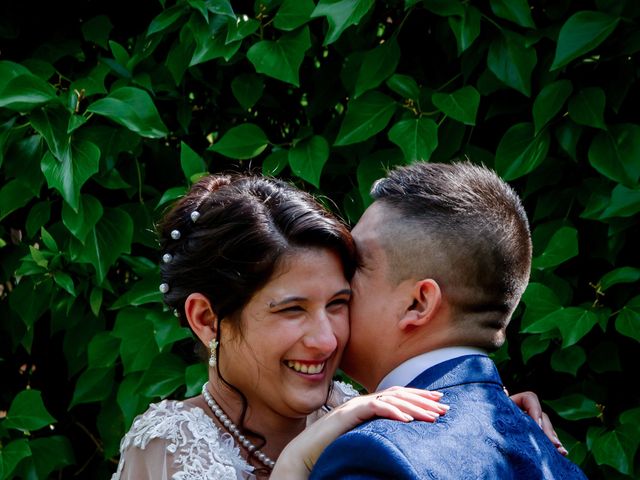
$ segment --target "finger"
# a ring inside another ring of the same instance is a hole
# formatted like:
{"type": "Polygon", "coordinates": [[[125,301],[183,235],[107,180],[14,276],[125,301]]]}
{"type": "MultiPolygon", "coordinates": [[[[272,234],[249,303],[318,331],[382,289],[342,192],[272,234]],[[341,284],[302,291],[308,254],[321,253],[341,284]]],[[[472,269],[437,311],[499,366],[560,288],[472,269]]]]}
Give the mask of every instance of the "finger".
{"type": "Polygon", "coordinates": [[[564,456],[568,455],[568,451],[563,445],[554,429],[550,420],[547,414],[543,412],[542,417],[542,427],[544,432],[551,441],[558,451],[560,453],[564,456]]]}
{"type": "Polygon", "coordinates": [[[523,392],[513,396],[513,397],[521,397],[517,399],[513,398],[520,407],[523,410],[532,418],[537,422],[539,426],[543,427],[542,408],[537,395],[532,392],[523,392]]]}
{"type": "Polygon", "coordinates": [[[387,418],[394,420],[399,420],[405,422],[409,422],[414,420],[414,417],[410,414],[404,411],[391,403],[386,401],[382,398],[377,398],[372,405],[373,411],[376,416],[387,418]]]}
{"type": "Polygon", "coordinates": [[[377,392],[376,391],[376,395],[385,394],[389,394],[395,396],[397,395],[402,396],[406,394],[410,394],[417,395],[424,398],[435,401],[439,401],[443,396],[442,392],[419,389],[415,388],[403,387],[390,387],[390,388],[377,392]]]}
{"type": "Polygon", "coordinates": [[[449,406],[427,397],[428,396],[421,395],[421,390],[411,389],[413,390],[405,389],[400,390],[396,390],[392,392],[384,392],[377,394],[376,398],[384,398],[388,400],[395,399],[399,399],[419,407],[424,410],[432,411],[442,415],[449,410],[449,406]]]}
{"type": "Polygon", "coordinates": [[[378,401],[389,404],[397,408],[403,412],[411,416],[415,419],[426,421],[433,421],[440,417],[442,414],[446,413],[446,409],[443,409],[441,404],[428,400],[424,399],[420,397],[416,397],[410,400],[396,396],[389,396],[383,395],[378,398],[378,401]]]}

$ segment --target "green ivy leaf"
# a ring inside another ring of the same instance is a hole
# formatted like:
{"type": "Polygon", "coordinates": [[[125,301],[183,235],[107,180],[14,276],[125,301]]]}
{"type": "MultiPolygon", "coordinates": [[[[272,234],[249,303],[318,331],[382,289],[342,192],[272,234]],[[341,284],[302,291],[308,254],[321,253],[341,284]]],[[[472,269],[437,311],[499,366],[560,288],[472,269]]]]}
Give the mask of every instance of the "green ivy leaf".
{"type": "Polygon", "coordinates": [[[416,100],[420,97],[420,90],[415,79],[411,76],[400,74],[393,74],[386,82],[386,84],[391,90],[405,98],[416,100]]]}
{"type": "Polygon", "coordinates": [[[555,55],[551,70],[555,70],[564,66],[576,58],[590,51],[602,43],[613,31],[619,22],[619,18],[613,17],[604,13],[595,11],[580,11],[571,16],[560,29],[555,55]]]}
{"type": "Polygon", "coordinates": [[[114,366],[118,357],[120,344],[121,343],[120,339],[114,336],[109,332],[105,331],[100,333],[92,338],[87,348],[88,354],[88,364],[90,369],[94,369],[112,367],[114,366]]]}
{"type": "Polygon", "coordinates": [[[9,303],[13,311],[21,318],[25,325],[30,329],[49,307],[51,299],[52,285],[52,281],[35,282],[31,279],[24,278],[13,290],[9,296],[9,303]]]}
{"type": "Polygon", "coordinates": [[[598,87],[589,87],[581,90],[569,100],[568,111],[570,116],[573,121],[579,124],[607,130],[604,120],[604,113],[606,97],[604,91],[598,87]]]}
{"type": "Polygon", "coordinates": [[[131,308],[127,308],[122,310],[118,313],[112,334],[121,340],[120,347],[120,353],[125,375],[132,372],[143,371],[147,369],[155,357],[160,353],[154,335],[154,326],[152,322],[145,317],[141,309],[131,308]]]}
{"type": "MultiPolygon", "coordinates": [[[[464,13],[464,6],[460,1],[454,0],[424,0],[422,2],[427,9],[440,16],[446,17],[454,15],[462,16],[464,13]]],[[[410,0],[405,0],[406,4],[405,8],[409,8],[409,3],[414,4],[419,2],[410,0]]]]}
{"type": "MultiPolygon", "coordinates": [[[[29,238],[33,237],[39,229],[51,219],[51,201],[44,201],[36,204],[32,207],[26,221],[26,227],[27,235],[29,238]]],[[[0,205],[3,205],[2,198],[2,193],[0,193],[0,205]]],[[[2,214],[0,212],[0,218],[2,218],[2,214]]]]}
{"type": "Polygon", "coordinates": [[[230,44],[239,41],[256,32],[260,27],[260,22],[254,19],[249,18],[245,16],[242,16],[235,19],[228,19],[227,24],[228,26],[227,31],[227,35],[225,40],[225,44],[230,44]]]}
{"type": "Polygon", "coordinates": [[[78,140],[71,144],[71,149],[61,162],[50,153],[46,152],[42,160],[41,168],[49,186],[58,190],[64,199],[76,212],[79,208],[80,190],[83,184],[93,175],[98,172],[99,166],[100,150],[96,145],[88,141],[78,140]]]}
{"type": "Polygon", "coordinates": [[[75,289],[74,283],[72,277],[68,274],[64,272],[60,271],[56,271],[53,275],[55,283],[61,287],[68,292],[71,296],[76,297],[77,295],[75,289]]]}
{"type": "Polygon", "coordinates": [[[262,171],[263,175],[272,176],[276,176],[280,174],[283,170],[289,163],[288,156],[288,151],[283,149],[278,149],[274,148],[272,152],[264,161],[262,165],[262,171]]]}
{"type": "Polygon", "coordinates": [[[163,10],[160,14],[155,17],[150,24],[147,30],[147,36],[167,30],[177,23],[188,11],[184,4],[178,4],[163,10]]]}
{"type": "MultiPolygon", "coordinates": [[[[215,20],[208,23],[197,17],[192,17],[188,24],[196,42],[196,47],[193,52],[188,63],[183,65],[182,60],[186,53],[181,51],[180,44],[176,44],[175,57],[172,57],[172,68],[176,74],[180,72],[180,77],[187,66],[191,67],[217,58],[224,58],[227,62],[232,58],[239,49],[241,45],[241,41],[227,43],[226,25],[226,20],[220,17],[215,20]]],[[[176,83],[179,83],[179,78],[176,78],[176,83]]]]}
{"type": "Polygon", "coordinates": [[[544,403],[548,405],[563,418],[572,421],[590,418],[594,418],[599,416],[601,412],[596,403],[592,400],[581,394],[572,394],[552,401],[544,401],[544,403]]]}
{"type": "Polygon", "coordinates": [[[531,92],[531,74],[537,62],[537,57],[536,50],[532,47],[528,47],[523,38],[513,33],[509,34],[505,33],[499,36],[491,43],[487,57],[487,66],[492,73],[505,84],[511,87],[529,97],[531,92]]]}
{"type": "Polygon", "coordinates": [[[536,98],[533,105],[534,133],[537,135],[540,131],[562,108],[565,102],[573,90],[572,84],[569,80],[563,79],[551,83],[542,89],[536,98]]]}
{"type": "Polygon", "coordinates": [[[395,149],[379,150],[369,155],[364,156],[360,161],[358,165],[357,172],[358,188],[362,201],[363,207],[368,207],[373,201],[369,193],[372,185],[375,181],[385,176],[388,171],[395,165],[401,165],[406,163],[404,157],[399,150],[395,149]]]}
{"type": "Polygon", "coordinates": [[[96,425],[103,444],[105,458],[111,458],[116,457],[119,453],[120,445],[122,437],[122,432],[125,431],[124,422],[124,417],[120,409],[115,400],[115,388],[106,400],[102,402],[101,408],[96,419],[96,425]]]}
{"type": "Polygon", "coordinates": [[[534,356],[546,351],[549,346],[550,342],[550,338],[544,338],[540,335],[532,335],[525,338],[522,342],[520,347],[523,360],[524,364],[527,364],[530,359],[534,356]]]}
{"type": "Polygon", "coordinates": [[[40,391],[31,389],[24,390],[17,394],[10,405],[9,410],[3,422],[5,428],[21,430],[25,432],[37,430],[53,423],[57,421],[48,412],[43,403],[40,391]]]}
{"type": "Polygon", "coordinates": [[[396,40],[392,40],[384,43],[365,53],[362,62],[355,86],[354,98],[357,98],[365,92],[376,88],[389,77],[394,73],[399,61],[401,52],[396,40]]]}
{"type": "Polygon", "coordinates": [[[174,187],[170,188],[164,192],[155,208],[158,208],[167,203],[177,199],[184,195],[188,189],[184,186],[174,187]]]}
{"type": "Polygon", "coordinates": [[[609,272],[602,277],[598,283],[600,286],[601,291],[605,291],[614,285],[625,283],[634,283],[640,280],[640,268],[628,267],[620,267],[609,272]]]}
{"type": "Polygon", "coordinates": [[[611,197],[605,209],[597,218],[606,219],[616,217],[631,217],[640,211],[640,188],[630,189],[622,185],[618,185],[613,189],[611,197]]]}
{"type": "Polygon", "coordinates": [[[396,104],[393,99],[377,91],[372,91],[364,94],[360,97],[349,101],[347,107],[347,112],[341,126],[335,142],[335,146],[340,146],[347,145],[363,141],[373,136],[385,128],[396,109],[396,104]]]}
{"type": "Polygon", "coordinates": [[[586,362],[586,355],[583,349],[579,345],[574,345],[554,352],[551,357],[551,365],[554,370],[560,372],[569,373],[575,377],[579,368],[586,362]]]}
{"type": "Polygon", "coordinates": [[[640,296],[636,296],[627,303],[620,311],[617,316],[615,324],[617,331],[621,334],[640,342],[640,296]]]}
{"type": "Polygon", "coordinates": [[[72,241],[71,246],[72,257],[79,262],[92,264],[95,268],[99,284],[104,280],[110,267],[115,263],[122,253],[130,253],[133,230],[133,222],[128,214],[119,208],[107,208],[95,227],[90,231],[83,245],[76,241],[72,241]]]}
{"type": "Polygon", "coordinates": [[[185,396],[188,397],[197,395],[201,393],[203,384],[208,380],[208,367],[203,363],[197,363],[187,367],[185,371],[185,375],[186,391],[185,396]]]}
{"type": "Polygon", "coordinates": [[[22,65],[17,63],[3,60],[0,60],[0,93],[4,92],[3,91],[12,80],[20,76],[25,75],[32,75],[29,69],[22,65]]]}
{"type": "Polygon", "coordinates": [[[600,132],[593,140],[589,149],[588,156],[590,164],[598,171],[607,177],[631,188],[635,187],[640,177],[640,163],[638,159],[640,155],[640,126],[635,124],[620,124],[609,126],[609,132],[600,132]]]}
{"type": "Polygon", "coordinates": [[[0,221],[14,211],[18,210],[29,203],[35,196],[24,184],[23,182],[17,179],[14,179],[9,181],[0,188],[0,221]]]}
{"type": "Polygon", "coordinates": [[[246,123],[229,129],[222,138],[209,147],[208,150],[214,151],[230,158],[239,159],[247,159],[252,158],[262,153],[269,143],[268,139],[260,127],[250,123],[246,123]]]}
{"type": "Polygon", "coordinates": [[[557,329],[560,333],[563,339],[562,348],[566,348],[576,343],[589,332],[598,322],[598,316],[592,311],[576,307],[568,307],[559,309],[534,322],[521,331],[525,333],[543,333],[552,332],[557,329]]]}
{"type": "Polygon", "coordinates": [[[86,41],[94,43],[100,46],[106,50],[108,47],[108,41],[110,33],[114,27],[108,16],[104,15],[98,15],[81,24],[81,28],[83,37],[86,41]]]}
{"type": "Polygon", "coordinates": [[[108,96],[89,105],[87,111],[102,115],[144,137],[153,138],[164,138],[168,133],[167,128],[162,121],[152,99],[146,91],[133,87],[122,87],[112,91],[108,96]]]}
{"type": "Polygon", "coordinates": [[[305,24],[311,20],[311,16],[315,8],[315,3],[311,0],[284,0],[277,13],[274,18],[274,26],[278,29],[286,31],[291,31],[305,24]]]}
{"type": "Polygon", "coordinates": [[[168,312],[164,312],[150,311],[145,317],[154,324],[154,332],[157,345],[161,352],[165,350],[176,342],[188,338],[192,338],[192,334],[190,329],[185,327],[180,326],[179,320],[172,314],[168,312]]]}
{"type": "Polygon", "coordinates": [[[299,87],[299,70],[303,60],[306,51],[310,48],[311,44],[309,30],[306,25],[305,27],[295,32],[283,34],[280,38],[274,41],[266,40],[258,42],[251,46],[247,52],[247,57],[254,66],[256,71],[277,79],[294,85],[299,87]]]}
{"type": "Polygon", "coordinates": [[[571,227],[562,227],[555,232],[549,241],[544,251],[539,255],[533,258],[532,263],[532,268],[537,269],[547,269],[557,266],[578,255],[578,233],[576,229],[571,227]]]}
{"type": "Polygon", "coordinates": [[[479,36],[481,27],[481,14],[478,9],[470,5],[465,5],[461,15],[457,16],[448,16],[448,22],[450,27],[456,38],[458,55],[460,55],[471,46],[478,36],[479,36]]]}
{"type": "Polygon", "coordinates": [[[315,135],[309,139],[304,140],[296,144],[288,153],[288,159],[292,172],[297,176],[319,188],[321,174],[323,168],[329,157],[329,145],[323,136],[315,135]]]}
{"type": "Polygon", "coordinates": [[[32,462],[35,469],[34,478],[42,479],[49,478],[53,471],[75,463],[75,459],[72,446],[69,440],[63,436],[58,435],[34,439],[28,442],[33,455],[27,460],[32,462]]]}
{"type": "Polygon", "coordinates": [[[183,141],[181,142],[180,159],[181,167],[186,179],[190,180],[193,176],[207,171],[206,165],[203,159],[183,141]]]}
{"type": "Polygon", "coordinates": [[[80,198],[76,212],[67,202],[63,202],[62,207],[62,219],[64,224],[67,228],[80,242],[84,243],[87,236],[93,229],[102,216],[104,212],[103,208],[99,200],[92,196],[84,193],[80,198]]]}
{"type": "Polygon", "coordinates": [[[26,439],[17,439],[4,444],[2,449],[0,451],[0,478],[5,479],[12,478],[11,475],[15,468],[21,460],[32,455],[31,450],[26,439]]]}
{"type": "Polygon", "coordinates": [[[344,30],[352,25],[357,25],[374,4],[374,0],[320,0],[311,15],[311,18],[326,17],[329,25],[328,32],[322,45],[326,46],[336,41],[340,36],[344,30]]]}
{"type": "Polygon", "coordinates": [[[438,93],[434,93],[432,97],[432,101],[435,106],[448,116],[467,125],[475,125],[475,121],[480,101],[480,95],[474,87],[470,86],[466,86],[449,94],[438,93]]]}
{"type": "MultiPolygon", "coordinates": [[[[48,103],[57,100],[56,91],[48,83],[36,76],[30,73],[24,73],[9,80],[4,87],[0,91],[0,109],[2,107],[20,112],[27,112],[37,107],[48,103]]],[[[7,68],[2,68],[0,72],[6,72],[7,68]]]]}
{"type": "Polygon", "coordinates": [[[532,281],[527,287],[522,297],[522,302],[527,306],[522,320],[521,327],[522,332],[528,326],[534,322],[557,310],[562,306],[560,300],[554,291],[546,285],[532,281]]]}
{"type": "Polygon", "coordinates": [[[411,163],[417,161],[427,161],[438,145],[438,126],[432,119],[421,117],[416,119],[402,120],[398,122],[389,130],[388,135],[389,139],[401,148],[407,163],[411,163]]]}
{"type": "Polygon", "coordinates": [[[502,138],[497,148],[495,162],[495,168],[502,178],[506,180],[513,180],[527,174],[535,169],[543,162],[547,155],[550,144],[550,135],[546,130],[534,136],[534,129],[532,123],[519,123],[511,127],[502,138]]]}
{"type": "Polygon", "coordinates": [[[531,15],[531,9],[527,1],[528,0],[491,0],[490,4],[493,12],[496,16],[506,19],[526,28],[536,28],[531,15]]]}
{"type": "Polygon", "coordinates": [[[234,96],[245,110],[252,108],[262,95],[264,90],[264,82],[261,76],[250,74],[243,74],[234,78],[231,83],[231,88],[234,96]]]}
{"type": "Polygon", "coordinates": [[[207,0],[206,5],[208,10],[213,13],[219,15],[228,16],[226,17],[237,18],[233,10],[232,5],[230,0],[215,0],[211,1],[207,0]]]}
{"type": "Polygon", "coordinates": [[[151,365],[147,368],[142,377],[138,390],[144,395],[150,397],[165,397],[171,394],[185,382],[185,371],[186,365],[182,359],[176,355],[169,353],[161,353],[153,359],[151,365]]]}
{"type": "Polygon", "coordinates": [[[89,368],[83,371],[76,383],[73,396],[69,406],[69,408],[82,403],[90,403],[100,401],[108,397],[112,390],[114,381],[115,372],[114,367],[98,367],[96,368],[89,368]]]}
{"type": "Polygon", "coordinates": [[[591,441],[590,449],[598,465],[609,465],[623,474],[630,475],[633,473],[633,464],[638,441],[633,431],[628,431],[623,428],[617,428],[616,430],[608,431],[596,436],[591,441]]]}
{"type": "Polygon", "coordinates": [[[142,372],[136,372],[125,375],[119,386],[116,399],[123,416],[126,429],[131,425],[136,415],[148,408],[149,402],[149,398],[137,393],[137,388],[140,382],[142,376],[142,372]]]}
{"type": "Polygon", "coordinates": [[[136,282],[120,297],[111,305],[110,309],[118,309],[127,306],[138,306],[150,303],[156,303],[160,304],[164,301],[161,293],[158,289],[159,279],[157,275],[151,275],[136,282]]]}
{"type": "Polygon", "coordinates": [[[44,138],[51,152],[59,161],[64,162],[70,154],[71,146],[71,139],[67,131],[70,115],[65,111],[61,109],[41,109],[33,112],[30,117],[31,126],[44,138]]]}
{"type": "Polygon", "coordinates": [[[577,147],[583,128],[568,120],[567,120],[554,129],[554,133],[559,145],[572,159],[576,160],[577,156],[577,147]]]}

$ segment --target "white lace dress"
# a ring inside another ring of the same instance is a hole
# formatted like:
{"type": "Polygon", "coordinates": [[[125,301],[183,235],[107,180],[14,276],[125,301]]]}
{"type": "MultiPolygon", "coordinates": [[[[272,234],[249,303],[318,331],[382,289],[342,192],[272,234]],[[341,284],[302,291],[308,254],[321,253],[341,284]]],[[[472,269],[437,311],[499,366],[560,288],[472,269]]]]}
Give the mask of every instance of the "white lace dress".
{"type": "MultiPolygon", "coordinates": [[[[213,421],[200,407],[181,401],[164,400],[156,404],[151,404],[146,412],[136,417],[130,430],[122,439],[120,447],[120,460],[116,473],[112,476],[112,480],[138,480],[142,479],[167,480],[194,480],[199,479],[242,480],[255,479],[254,468],[243,459],[239,448],[231,435],[217,426],[213,421]]],[[[335,382],[328,404],[332,408],[359,394],[352,386],[341,382],[335,382]]],[[[324,414],[324,410],[319,410],[308,417],[307,424],[312,423],[324,414]]]]}

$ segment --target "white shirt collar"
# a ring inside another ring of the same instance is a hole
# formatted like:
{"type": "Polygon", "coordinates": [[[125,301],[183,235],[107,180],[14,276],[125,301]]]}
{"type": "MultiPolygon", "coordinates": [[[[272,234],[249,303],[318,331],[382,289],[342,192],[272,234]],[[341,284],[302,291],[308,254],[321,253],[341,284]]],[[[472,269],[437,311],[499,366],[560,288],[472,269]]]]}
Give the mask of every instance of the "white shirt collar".
{"type": "Polygon", "coordinates": [[[462,356],[469,355],[486,355],[486,352],[480,349],[472,347],[447,347],[421,354],[406,361],[394,369],[383,378],[375,391],[383,390],[392,386],[405,386],[408,384],[425,370],[445,361],[462,356]]]}

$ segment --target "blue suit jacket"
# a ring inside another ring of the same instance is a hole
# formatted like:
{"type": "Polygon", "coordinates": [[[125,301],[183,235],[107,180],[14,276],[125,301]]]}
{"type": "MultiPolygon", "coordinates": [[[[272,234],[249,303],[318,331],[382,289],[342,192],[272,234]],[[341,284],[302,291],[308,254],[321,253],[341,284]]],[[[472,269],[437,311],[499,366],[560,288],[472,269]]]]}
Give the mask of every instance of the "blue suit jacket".
{"type": "Polygon", "coordinates": [[[377,419],[363,424],[340,437],[324,450],[312,472],[310,479],[566,479],[586,479],[579,468],[559,454],[538,425],[518,408],[503,391],[501,379],[492,360],[482,355],[469,355],[447,361],[428,369],[410,383],[411,387],[440,391],[444,393],[442,402],[450,405],[451,409],[434,423],[416,421],[408,423],[383,419],[377,419]]]}

